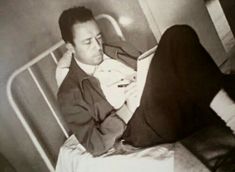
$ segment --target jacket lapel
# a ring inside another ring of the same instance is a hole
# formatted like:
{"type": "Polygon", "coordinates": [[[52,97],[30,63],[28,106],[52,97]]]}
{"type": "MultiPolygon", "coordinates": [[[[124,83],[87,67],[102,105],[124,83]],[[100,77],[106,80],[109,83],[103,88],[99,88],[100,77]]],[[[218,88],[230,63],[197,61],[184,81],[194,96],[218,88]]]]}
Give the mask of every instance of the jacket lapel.
{"type": "Polygon", "coordinates": [[[79,85],[80,88],[83,94],[85,92],[84,89],[84,81],[87,81],[91,83],[90,85],[93,89],[94,90],[101,96],[105,99],[106,99],[100,86],[100,84],[98,80],[93,76],[91,76],[85,73],[77,64],[74,58],[72,58],[72,59],[69,72],[69,77],[71,77],[77,85],[79,85]]]}

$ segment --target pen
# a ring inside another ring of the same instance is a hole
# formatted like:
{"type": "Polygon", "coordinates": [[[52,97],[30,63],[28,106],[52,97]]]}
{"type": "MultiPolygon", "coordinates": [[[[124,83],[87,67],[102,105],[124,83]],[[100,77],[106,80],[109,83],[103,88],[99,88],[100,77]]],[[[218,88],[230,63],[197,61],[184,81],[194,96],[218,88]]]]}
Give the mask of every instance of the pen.
{"type": "Polygon", "coordinates": [[[126,84],[123,84],[117,85],[119,88],[128,86],[129,84],[130,83],[126,84]]]}

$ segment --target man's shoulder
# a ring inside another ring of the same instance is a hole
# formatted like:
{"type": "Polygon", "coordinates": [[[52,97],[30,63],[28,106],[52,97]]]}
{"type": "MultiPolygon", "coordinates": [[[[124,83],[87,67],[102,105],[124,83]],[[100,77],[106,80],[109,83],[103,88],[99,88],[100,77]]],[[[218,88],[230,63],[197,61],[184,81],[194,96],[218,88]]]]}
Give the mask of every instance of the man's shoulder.
{"type": "Polygon", "coordinates": [[[125,64],[134,69],[138,68],[137,67],[137,61],[138,57],[142,54],[140,51],[130,44],[128,42],[124,41],[117,41],[113,42],[108,42],[104,44],[104,50],[105,54],[106,54],[114,59],[116,59],[125,62],[125,64]]]}
{"type": "Polygon", "coordinates": [[[112,42],[108,42],[104,43],[104,50],[106,54],[111,56],[112,57],[116,56],[118,51],[118,53],[124,53],[132,57],[136,58],[143,53],[140,52],[142,51],[140,51],[129,43],[130,42],[122,41],[114,41],[112,42]]]}
{"type": "Polygon", "coordinates": [[[67,75],[61,84],[58,90],[57,96],[59,97],[59,95],[66,93],[68,93],[75,90],[79,89],[77,83],[76,85],[75,79],[72,78],[72,74],[71,76],[69,71],[67,75]]]}

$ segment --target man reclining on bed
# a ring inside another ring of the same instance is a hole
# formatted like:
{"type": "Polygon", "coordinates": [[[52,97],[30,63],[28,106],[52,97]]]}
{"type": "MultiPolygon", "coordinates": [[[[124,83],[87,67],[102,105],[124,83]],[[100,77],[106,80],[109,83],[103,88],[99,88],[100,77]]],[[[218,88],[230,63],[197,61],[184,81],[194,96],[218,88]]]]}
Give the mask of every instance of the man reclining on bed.
{"type": "MultiPolygon", "coordinates": [[[[229,125],[235,117],[235,96],[234,85],[235,81],[234,77],[222,74],[210,56],[200,43],[198,38],[194,30],[188,26],[184,25],[176,25],[169,28],[163,35],[150,65],[145,85],[138,109],[136,104],[137,90],[135,75],[136,71],[116,60],[118,57],[111,57],[104,53],[102,34],[90,10],[84,7],[75,7],[64,11],[60,16],[59,23],[62,37],[73,57],[71,63],[68,73],[61,85],[58,92],[58,101],[64,116],[70,128],[81,144],[85,147],[87,151],[96,156],[103,154],[122,140],[126,143],[139,147],[145,147],[165,143],[171,143],[182,139],[208,125],[214,124],[226,127],[224,123],[235,131],[234,126],[229,125]]],[[[113,49],[114,52],[121,51],[113,49]]],[[[110,53],[116,56],[117,53],[110,53]]]]}

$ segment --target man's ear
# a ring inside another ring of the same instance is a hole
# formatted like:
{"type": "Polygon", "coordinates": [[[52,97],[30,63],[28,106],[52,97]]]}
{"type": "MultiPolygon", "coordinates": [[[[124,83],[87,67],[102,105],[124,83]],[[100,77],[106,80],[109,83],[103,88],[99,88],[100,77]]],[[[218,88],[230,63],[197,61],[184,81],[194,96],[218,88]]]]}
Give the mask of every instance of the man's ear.
{"type": "Polygon", "coordinates": [[[70,43],[66,43],[66,47],[71,53],[75,53],[75,51],[74,46],[70,43]]]}

